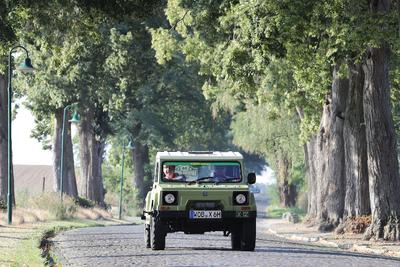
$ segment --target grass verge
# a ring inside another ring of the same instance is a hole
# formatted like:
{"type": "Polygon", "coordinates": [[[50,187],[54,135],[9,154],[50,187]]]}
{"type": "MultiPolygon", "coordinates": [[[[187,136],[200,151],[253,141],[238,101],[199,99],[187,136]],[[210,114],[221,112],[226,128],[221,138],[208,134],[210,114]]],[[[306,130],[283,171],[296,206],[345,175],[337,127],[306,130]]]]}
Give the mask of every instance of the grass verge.
{"type": "Polygon", "coordinates": [[[47,238],[51,237],[58,233],[58,232],[74,228],[78,228],[94,226],[101,226],[109,223],[105,221],[84,220],[78,219],[72,219],[65,221],[51,221],[33,224],[27,224],[16,226],[10,226],[0,225],[0,266],[37,266],[52,265],[52,260],[49,249],[49,245],[47,238]]]}

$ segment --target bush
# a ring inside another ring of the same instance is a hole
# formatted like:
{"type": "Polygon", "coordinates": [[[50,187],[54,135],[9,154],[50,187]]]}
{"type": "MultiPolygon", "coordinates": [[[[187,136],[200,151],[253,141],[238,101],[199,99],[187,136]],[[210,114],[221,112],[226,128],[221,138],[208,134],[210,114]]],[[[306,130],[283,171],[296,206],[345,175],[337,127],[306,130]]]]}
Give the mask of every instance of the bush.
{"type": "Polygon", "coordinates": [[[271,205],[276,205],[276,206],[280,204],[280,199],[278,185],[275,183],[273,184],[268,185],[266,190],[268,201],[270,204],[271,205]]]}
{"type": "Polygon", "coordinates": [[[267,207],[267,217],[270,218],[282,218],[282,216],[283,214],[288,212],[297,214],[301,220],[305,215],[306,213],[303,209],[296,207],[285,208],[278,206],[280,205],[271,205],[267,207]]]}
{"type": "MultiPolygon", "coordinates": [[[[140,216],[142,213],[142,202],[138,197],[138,191],[128,184],[129,185],[125,185],[123,192],[123,216],[140,216]]],[[[109,191],[105,196],[105,200],[108,204],[109,205],[115,207],[117,211],[115,212],[118,212],[119,202],[119,192],[115,192],[109,191]]]]}
{"type": "Polygon", "coordinates": [[[77,206],[72,198],[68,196],[64,195],[62,203],[58,193],[45,193],[40,195],[29,200],[29,206],[35,208],[49,211],[50,214],[56,219],[61,220],[71,218],[77,210],[77,206]]]}
{"type": "Polygon", "coordinates": [[[92,201],[88,199],[81,197],[77,196],[79,197],[74,198],[74,202],[77,206],[85,208],[91,208],[95,207],[95,202],[92,201]]]}
{"type": "Polygon", "coordinates": [[[26,190],[22,190],[16,191],[15,195],[15,199],[17,207],[29,208],[28,206],[29,200],[32,196],[29,192],[29,190],[25,189],[26,190]]]}
{"type": "Polygon", "coordinates": [[[58,203],[60,204],[54,206],[54,210],[49,211],[54,215],[54,216],[56,219],[61,220],[72,218],[77,209],[75,205],[70,205],[62,203],[58,203]]]}
{"type": "Polygon", "coordinates": [[[5,199],[0,199],[0,210],[7,210],[7,203],[5,199]]]}

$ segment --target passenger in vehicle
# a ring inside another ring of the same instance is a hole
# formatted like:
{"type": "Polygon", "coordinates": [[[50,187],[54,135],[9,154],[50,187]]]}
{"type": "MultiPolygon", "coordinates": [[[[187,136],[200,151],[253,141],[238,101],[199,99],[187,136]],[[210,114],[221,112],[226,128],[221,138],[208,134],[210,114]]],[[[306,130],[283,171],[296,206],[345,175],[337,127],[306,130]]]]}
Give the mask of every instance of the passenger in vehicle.
{"type": "Polygon", "coordinates": [[[215,166],[213,174],[214,180],[214,181],[221,182],[229,180],[229,181],[240,180],[240,179],[239,175],[234,175],[234,169],[230,166],[215,166]]]}
{"type": "Polygon", "coordinates": [[[227,178],[226,171],[226,167],[224,166],[215,166],[213,176],[215,180],[223,180],[227,178]]]}

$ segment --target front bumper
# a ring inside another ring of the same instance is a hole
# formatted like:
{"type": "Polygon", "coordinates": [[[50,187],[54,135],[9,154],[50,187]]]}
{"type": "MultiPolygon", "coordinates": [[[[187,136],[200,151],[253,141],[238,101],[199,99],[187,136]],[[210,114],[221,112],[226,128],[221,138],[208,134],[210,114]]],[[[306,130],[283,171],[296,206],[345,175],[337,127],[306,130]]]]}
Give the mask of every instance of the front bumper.
{"type": "Polygon", "coordinates": [[[201,234],[205,232],[216,231],[227,231],[231,232],[238,228],[243,223],[249,220],[255,220],[257,215],[257,211],[222,211],[221,218],[205,219],[206,218],[198,219],[189,219],[189,211],[154,211],[151,215],[157,217],[157,219],[161,220],[166,227],[166,232],[175,232],[182,231],[187,234],[201,234]]]}
{"type": "MultiPolygon", "coordinates": [[[[189,211],[154,211],[151,215],[156,216],[162,219],[187,219],[191,221],[195,221],[193,219],[189,219],[189,211]]],[[[237,219],[250,218],[256,218],[257,216],[257,211],[222,211],[222,218],[220,219],[208,219],[211,220],[237,219]]],[[[203,220],[205,219],[200,219],[203,220]]]]}

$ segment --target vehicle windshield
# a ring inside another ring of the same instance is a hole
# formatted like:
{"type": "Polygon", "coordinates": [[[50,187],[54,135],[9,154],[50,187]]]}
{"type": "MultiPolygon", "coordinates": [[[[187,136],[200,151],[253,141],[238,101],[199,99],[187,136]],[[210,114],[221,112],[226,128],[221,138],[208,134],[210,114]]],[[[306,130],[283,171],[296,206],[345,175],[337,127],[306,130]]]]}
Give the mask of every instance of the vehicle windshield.
{"type": "Polygon", "coordinates": [[[192,184],[197,183],[237,183],[241,181],[241,166],[239,162],[189,162],[191,161],[174,162],[164,162],[161,171],[162,171],[161,176],[163,181],[170,182],[179,182],[192,184]]]}

